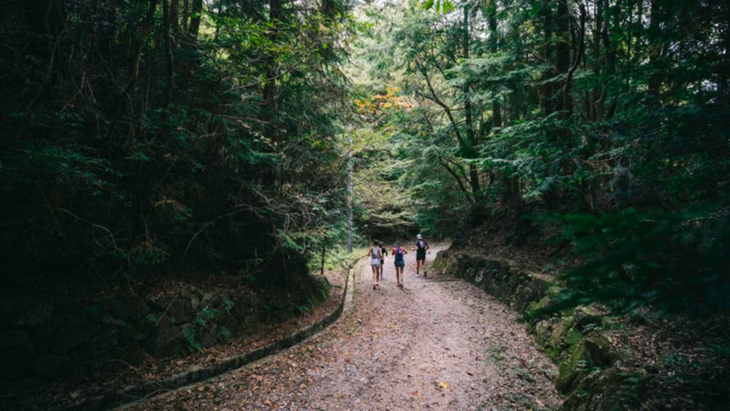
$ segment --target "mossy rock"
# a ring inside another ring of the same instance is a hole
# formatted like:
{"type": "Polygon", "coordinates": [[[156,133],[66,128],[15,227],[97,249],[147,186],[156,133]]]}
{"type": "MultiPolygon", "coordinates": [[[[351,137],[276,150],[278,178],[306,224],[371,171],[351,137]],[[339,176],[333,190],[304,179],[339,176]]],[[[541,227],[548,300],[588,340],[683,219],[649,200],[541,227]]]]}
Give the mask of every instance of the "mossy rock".
{"type": "Polygon", "coordinates": [[[610,356],[610,345],[607,340],[599,336],[593,336],[584,339],[576,345],[575,349],[570,356],[559,364],[559,374],[555,385],[557,390],[562,393],[568,393],[588,374],[588,370],[608,365],[610,356]]]}
{"type": "Polygon", "coordinates": [[[574,311],[573,316],[575,319],[575,326],[577,330],[583,332],[587,327],[592,325],[595,326],[602,324],[602,319],[600,315],[596,313],[596,311],[590,307],[577,307],[574,311]]]}
{"type": "Polygon", "coordinates": [[[535,338],[540,346],[544,346],[550,338],[552,332],[552,328],[551,324],[549,320],[542,320],[535,324],[534,329],[535,338]]]}
{"type": "Polygon", "coordinates": [[[598,336],[590,336],[584,340],[584,344],[590,355],[591,363],[594,366],[605,366],[610,364],[611,352],[611,347],[609,342],[605,338],[598,336]]]}
{"type": "Polygon", "coordinates": [[[462,277],[466,280],[472,282],[473,282],[476,276],[476,271],[474,267],[469,267],[463,272],[462,277]]]}
{"type": "Polygon", "coordinates": [[[579,343],[583,338],[583,334],[573,329],[570,329],[562,342],[568,347],[573,347],[579,343]]]}
{"type": "Polygon", "coordinates": [[[564,402],[561,407],[561,411],[624,411],[641,409],[640,391],[642,387],[648,379],[642,376],[625,374],[617,369],[612,368],[607,370],[592,373],[584,378],[573,392],[564,402]]]}
{"type": "Polygon", "coordinates": [[[535,308],[538,309],[544,309],[548,307],[551,304],[552,300],[550,297],[551,296],[545,296],[541,299],[540,299],[535,308]]]}
{"type": "Polygon", "coordinates": [[[547,345],[554,347],[560,347],[562,344],[564,339],[567,335],[573,324],[573,320],[572,317],[563,317],[557,324],[554,328],[550,337],[548,341],[547,345]]]}
{"type": "Polygon", "coordinates": [[[589,359],[584,344],[579,344],[574,351],[569,357],[559,364],[559,374],[555,384],[555,389],[562,393],[567,393],[571,391],[573,387],[585,374],[585,369],[589,359]]]}

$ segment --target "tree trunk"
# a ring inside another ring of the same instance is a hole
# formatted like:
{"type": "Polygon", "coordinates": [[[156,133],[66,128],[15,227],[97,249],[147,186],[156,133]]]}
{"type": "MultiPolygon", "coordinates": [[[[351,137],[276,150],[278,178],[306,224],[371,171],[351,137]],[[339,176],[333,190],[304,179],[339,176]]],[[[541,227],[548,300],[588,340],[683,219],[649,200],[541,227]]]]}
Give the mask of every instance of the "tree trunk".
{"type": "Polygon", "coordinates": [[[143,46],[145,40],[152,26],[154,15],[158,0],[150,0],[149,7],[137,36],[132,43],[130,59],[130,67],[129,69],[130,73],[128,82],[125,88],[126,93],[130,94],[136,83],[139,77],[139,70],[143,46]]]}
{"type": "Polygon", "coordinates": [[[163,0],[163,31],[165,50],[167,84],[164,103],[165,110],[171,102],[174,89],[174,72],[173,49],[173,44],[170,30],[171,22],[171,8],[168,0],[163,0]]]}
{"type": "Polygon", "coordinates": [[[660,0],[651,0],[650,5],[650,36],[654,39],[651,43],[650,48],[650,69],[656,73],[651,74],[648,81],[648,93],[658,100],[661,86],[661,76],[656,67],[662,54],[661,25],[663,18],[663,12],[660,0]]]}
{"type": "MultiPolygon", "coordinates": [[[[570,47],[568,41],[568,37],[570,33],[570,20],[567,0],[558,0],[556,24],[556,34],[558,38],[558,42],[556,46],[557,68],[559,74],[567,77],[568,72],[570,68],[570,47]]],[[[568,116],[566,112],[569,111],[569,99],[566,95],[567,87],[563,87],[562,91],[556,100],[556,109],[561,112],[560,119],[566,119],[568,116]]]]}
{"type": "Polygon", "coordinates": [[[181,31],[185,34],[187,34],[189,24],[188,19],[190,12],[190,5],[189,0],[183,0],[183,6],[181,22],[181,31]]]}
{"type": "Polygon", "coordinates": [[[199,33],[200,23],[202,15],[203,5],[203,0],[192,0],[192,12],[188,32],[188,38],[191,45],[196,43],[199,33]]]}
{"type": "MultiPolygon", "coordinates": [[[[473,126],[472,109],[470,98],[470,86],[469,82],[465,82],[463,89],[464,97],[465,122],[468,147],[466,151],[469,158],[476,158],[476,147],[477,143],[473,126]]],[[[469,18],[469,9],[466,5],[464,8],[464,22],[463,45],[463,56],[465,60],[469,58],[470,35],[469,18]]],[[[470,184],[473,196],[477,199],[480,194],[480,187],[479,174],[475,164],[470,163],[469,168],[470,180],[470,184]]]]}
{"type": "Polygon", "coordinates": [[[180,21],[179,0],[170,0],[170,25],[173,37],[178,38],[180,31],[180,21]]]}
{"type": "MultiPolygon", "coordinates": [[[[488,5],[488,25],[490,33],[489,44],[490,52],[494,53],[498,52],[499,47],[498,28],[496,16],[497,8],[494,0],[489,0],[488,5]]],[[[493,114],[493,118],[492,127],[496,129],[502,127],[502,108],[501,103],[498,98],[492,100],[493,114]]]]}
{"type": "MultiPolygon", "coordinates": [[[[553,25],[551,5],[551,1],[547,0],[543,4],[541,11],[544,17],[543,24],[544,47],[543,48],[543,58],[545,62],[549,62],[553,61],[553,54],[552,39],[553,25]]],[[[554,96],[553,85],[550,83],[546,83],[542,88],[542,106],[545,117],[549,115],[553,112],[553,100],[554,96]]],[[[555,73],[553,70],[546,70],[542,76],[542,80],[544,81],[554,77],[555,73]]]]}

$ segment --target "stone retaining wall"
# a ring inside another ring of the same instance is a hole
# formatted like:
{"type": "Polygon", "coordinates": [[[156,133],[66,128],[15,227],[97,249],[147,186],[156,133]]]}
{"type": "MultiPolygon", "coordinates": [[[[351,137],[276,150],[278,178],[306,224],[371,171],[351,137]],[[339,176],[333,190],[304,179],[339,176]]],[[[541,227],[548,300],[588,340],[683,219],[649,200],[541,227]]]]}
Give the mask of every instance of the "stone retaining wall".
{"type": "MultiPolygon", "coordinates": [[[[264,293],[258,293],[247,297],[223,295],[203,291],[191,286],[171,297],[147,298],[136,296],[124,296],[104,298],[85,303],[54,304],[25,295],[13,295],[0,298],[0,394],[16,393],[35,388],[69,374],[72,370],[85,367],[110,371],[139,365],[146,357],[164,358],[199,349],[233,338],[256,334],[266,324],[283,321],[296,315],[298,307],[304,306],[303,296],[282,301],[264,293]]],[[[330,287],[322,281],[321,288],[328,291],[330,287]]],[[[314,294],[309,301],[323,298],[314,294]]]]}
{"type": "Polygon", "coordinates": [[[303,327],[293,334],[257,349],[231,357],[205,367],[199,366],[161,381],[128,387],[120,391],[78,401],[64,410],[69,411],[95,411],[107,409],[122,404],[127,404],[141,399],[146,400],[156,395],[191,384],[206,380],[241,367],[299,343],[323,330],[328,326],[338,320],[343,312],[351,308],[347,303],[352,301],[353,285],[353,270],[349,269],[340,303],[337,309],[322,319],[310,325],[303,327]]]}
{"type": "MultiPolygon", "coordinates": [[[[596,314],[591,307],[579,307],[573,310],[558,313],[548,318],[529,320],[530,316],[526,314],[528,331],[534,336],[538,344],[558,365],[559,373],[556,379],[556,389],[567,397],[562,406],[563,411],[605,411],[618,409],[625,410],[640,409],[640,392],[647,377],[622,368],[622,358],[601,334],[602,317],[596,314]]],[[[527,272],[512,262],[488,259],[451,250],[439,252],[433,267],[447,275],[463,279],[478,286],[504,303],[518,313],[529,314],[536,309],[549,306],[551,296],[559,292],[559,286],[547,278],[527,272]]]]}

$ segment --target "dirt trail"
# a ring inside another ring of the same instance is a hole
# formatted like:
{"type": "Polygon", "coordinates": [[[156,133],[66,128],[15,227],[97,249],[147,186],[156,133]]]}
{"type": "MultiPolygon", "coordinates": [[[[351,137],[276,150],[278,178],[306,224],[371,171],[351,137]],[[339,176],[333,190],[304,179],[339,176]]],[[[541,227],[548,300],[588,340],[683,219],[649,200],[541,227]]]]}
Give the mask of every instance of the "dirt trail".
{"type": "MultiPolygon", "coordinates": [[[[479,410],[540,409],[555,407],[560,402],[552,387],[551,376],[556,374],[555,366],[536,347],[512,311],[470,284],[439,276],[416,276],[414,252],[406,256],[405,290],[396,287],[392,257],[388,258],[380,289],[372,290],[370,266],[361,266],[356,276],[355,309],[336,324],[318,336],[290,349],[227,375],[173,392],[127,409],[247,410],[253,409],[322,410],[479,410]]],[[[437,249],[428,254],[429,261],[436,255],[437,249]]]]}

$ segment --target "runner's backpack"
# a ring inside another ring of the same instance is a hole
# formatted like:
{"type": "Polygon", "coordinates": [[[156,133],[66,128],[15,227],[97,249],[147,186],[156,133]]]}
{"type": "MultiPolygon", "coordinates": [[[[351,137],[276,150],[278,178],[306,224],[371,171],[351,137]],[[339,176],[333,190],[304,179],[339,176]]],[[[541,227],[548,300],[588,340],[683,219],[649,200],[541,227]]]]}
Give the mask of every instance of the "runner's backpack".
{"type": "Polygon", "coordinates": [[[395,249],[395,254],[394,252],[395,257],[395,261],[403,261],[403,256],[404,256],[402,247],[399,247],[395,249]]]}

